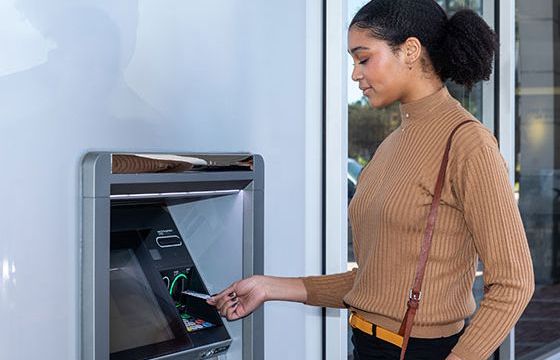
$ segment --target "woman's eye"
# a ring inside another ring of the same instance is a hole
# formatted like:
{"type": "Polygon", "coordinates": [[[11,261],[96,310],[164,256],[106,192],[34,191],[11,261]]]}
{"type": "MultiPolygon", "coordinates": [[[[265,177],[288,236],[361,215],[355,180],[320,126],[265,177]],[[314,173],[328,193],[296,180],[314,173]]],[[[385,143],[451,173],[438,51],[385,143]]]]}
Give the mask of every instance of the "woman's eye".
{"type": "Polygon", "coordinates": [[[361,65],[366,64],[369,59],[370,58],[366,58],[364,59],[359,61],[358,63],[361,65]]]}

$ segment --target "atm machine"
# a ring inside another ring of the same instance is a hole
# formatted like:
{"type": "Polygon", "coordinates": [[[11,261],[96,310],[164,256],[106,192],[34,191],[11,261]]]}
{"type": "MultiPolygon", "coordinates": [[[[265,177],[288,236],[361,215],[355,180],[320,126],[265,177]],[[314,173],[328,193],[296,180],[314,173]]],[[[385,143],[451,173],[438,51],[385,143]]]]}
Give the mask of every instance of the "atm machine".
{"type": "Polygon", "coordinates": [[[260,156],[248,154],[165,154],[95,152],[86,154],[82,164],[82,238],[81,351],[83,360],[196,359],[264,359],[263,318],[262,309],[239,321],[231,322],[221,318],[216,309],[206,303],[207,297],[240,278],[263,273],[263,161],[260,156]]]}

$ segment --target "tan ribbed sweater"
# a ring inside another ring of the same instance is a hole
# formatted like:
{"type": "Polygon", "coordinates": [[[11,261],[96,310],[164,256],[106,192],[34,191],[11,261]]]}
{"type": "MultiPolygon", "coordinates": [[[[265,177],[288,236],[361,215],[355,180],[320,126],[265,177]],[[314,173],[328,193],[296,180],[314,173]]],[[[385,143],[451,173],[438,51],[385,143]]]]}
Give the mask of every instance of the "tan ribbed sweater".
{"type": "MultiPolygon", "coordinates": [[[[460,331],[464,325],[464,320],[473,314],[475,305],[472,289],[479,256],[484,265],[484,282],[489,288],[475,315],[452,352],[464,360],[484,360],[499,346],[520,316],[533,293],[534,281],[531,259],[523,226],[508,178],[506,166],[494,137],[481,123],[468,123],[457,131],[453,141],[447,173],[422,289],[422,296],[412,332],[412,337],[431,338],[450,336],[460,331]]],[[[330,307],[344,307],[344,302],[353,310],[372,322],[397,332],[405,313],[409,290],[412,285],[424,230],[446,141],[453,128],[462,121],[473,118],[448,92],[445,87],[436,93],[418,101],[401,106],[402,124],[380,146],[361,174],[355,195],[348,207],[358,268],[346,273],[302,278],[308,294],[306,304],[330,307]]]]}

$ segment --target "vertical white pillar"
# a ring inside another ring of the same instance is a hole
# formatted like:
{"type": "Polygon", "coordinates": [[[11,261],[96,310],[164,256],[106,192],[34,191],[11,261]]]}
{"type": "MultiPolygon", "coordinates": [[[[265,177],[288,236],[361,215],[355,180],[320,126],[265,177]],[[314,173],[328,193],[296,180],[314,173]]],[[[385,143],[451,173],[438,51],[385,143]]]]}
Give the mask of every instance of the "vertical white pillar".
{"type": "Polygon", "coordinates": [[[514,180],[515,160],[515,60],[516,56],[515,41],[515,0],[499,0],[499,26],[498,30],[500,35],[500,53],[499,66],[500,70],[499,87],[499,97],[498,102],[500,118],[500,126],[499,134],[501,151],[508,165],[509,169],[510,180],[513,185],[514,180]]]}
{"type": "MultiPolygon", "coordinates": [[[[499,86],[499,97],[498,102],[500,118],[499,121],[499,129],[500,149],[508,165],[510,182],[513,186],[515,173],[515,65],[516,52],[515,45],[515,0],[499,0],[499,27],[497,30],[500,36],[500,48],[499,67],[500,71],[499,86]]],[[[515,331],[513,329],[500,347],[499,351],[501,360],[515,360],[515,331]]]]}
{"type": "MultiPolygon", "coordinates": [[[[326,7],[326,153],[326,260],[326,274],[346,272],[347,254],[347,165],[348,143],[347,94],[347,66],[346,62],[347,38],[346,19],[347,5],[346,0],[326,0],[326,7]]],[[[347,358],[347,314],[346,310],[328,309],[326,316],[326,360],[338,360],[347,358]]]]}
{"type": "MultiPolygon", "coordinates": [[[[497,105],[497,99],[495,97],[496,75],[496,71],[493,71],[490,77],[489,81],[484,81],[482,84],[482,118],[480,119],[486,127],[490,129],[494,134],[495,130],[495,108],[497,105]]],[[[496,4],[495,0],[482,0],[482,16],[492,29],[496,31],[495,16],[496,4]]]]}

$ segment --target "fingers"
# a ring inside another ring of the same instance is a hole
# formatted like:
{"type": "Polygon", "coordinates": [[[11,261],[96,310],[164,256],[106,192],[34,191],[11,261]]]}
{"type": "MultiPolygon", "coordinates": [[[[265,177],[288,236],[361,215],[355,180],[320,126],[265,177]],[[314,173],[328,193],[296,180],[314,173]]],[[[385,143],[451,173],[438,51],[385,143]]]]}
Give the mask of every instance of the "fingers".
{"type": "Polygon", "coordinates": [[[216,306],[217,309],[221,309],[225,307],[230,303],[235,300],[237,300],[237,295],[235,291],[233,291],[228,294],[226,294],[218,299],[215,306],[216,306]]]}
{"type": "Polygon", "coordinates": [[[229,320],[235,320],[239,318],[240,317],[237,313],[236,311],[238,310],[239,306],[239,300],[233,304],[233,305],[226,310],[226,318],[229,320]]]}
{"type": "Polygon", "coordinates": [[[239,304],[239,300],[236,290],[235,292],[236,282],[229,287],[225,289],[219,293],[206,300],[208,304],[215,306],[218,311],[222,317],[226,317],[229,321],[236,317],[235,310],[239,304]]]}
{"type": "Polygon", "coordinates": [[[235,293],[235,291],[234,291],[236,283],[234,283],[224,290],[208,299],[207,302],[208,303],[215,306],[219,308],[225,301],[227,301],[230,294],[235,293]]]}
{"type": "Polygon", "coordinates": [[[230,300],[226,301],[222,306],[218,308],[218,310],[221,315],[222,316],[227,318],[230,319],[233,313],[239,304],[239,300],[236,296],[235,298],[230,298],[230,300]]]}
{"type": "Polygon", "coordinates": [[[238,283],[234,283],[216,295],[212,296],[211,298],[207,299],[207,303],[216,307],[221,316],[226,317],[229,319],[234,310],[237,305],[239,300],[237,296],[236,289],[236,284],[238,283]]]}

